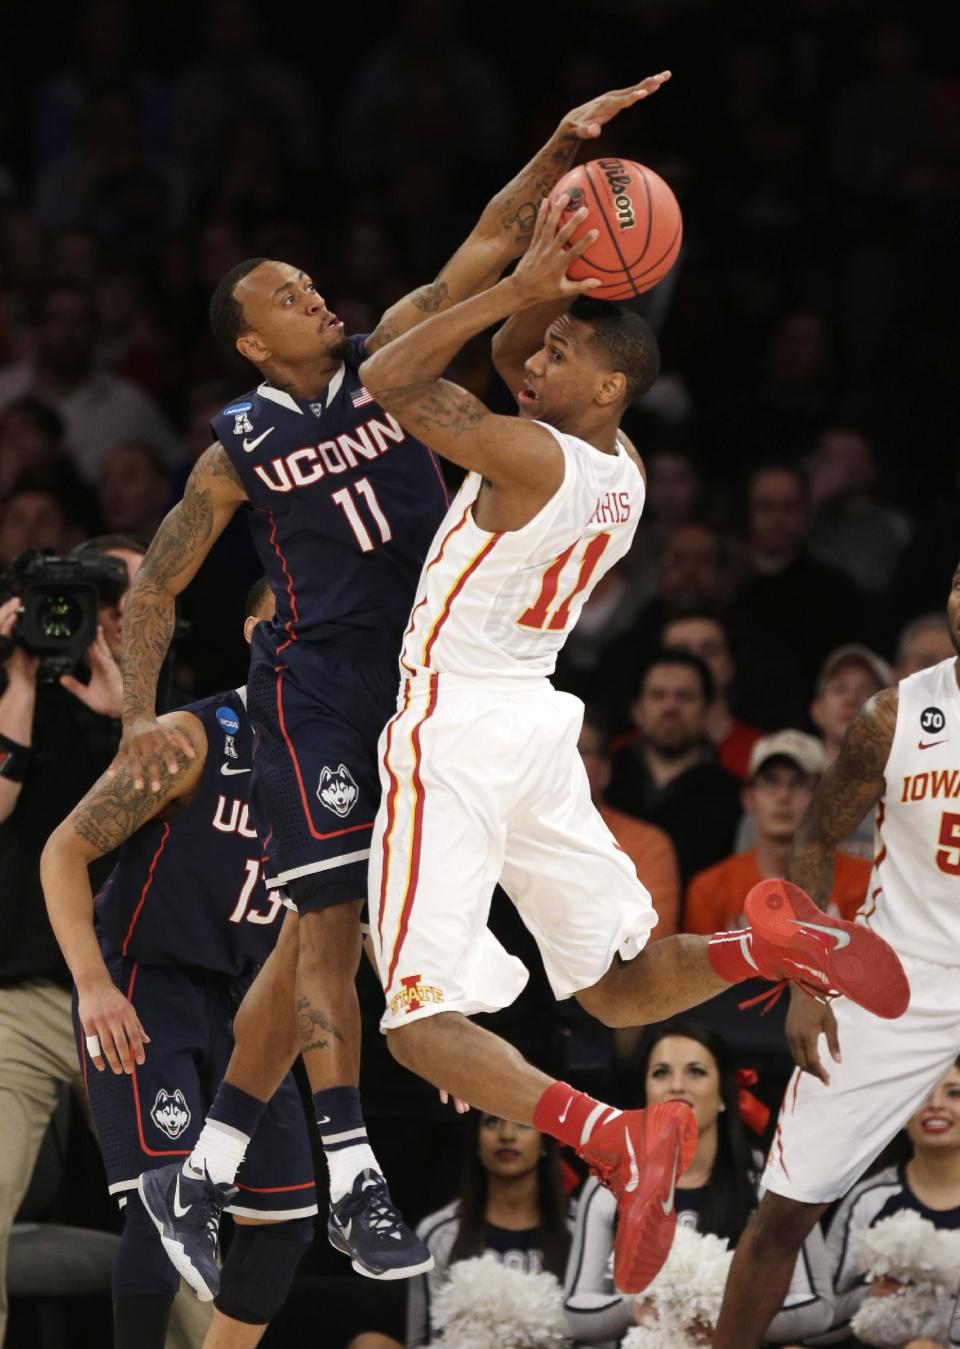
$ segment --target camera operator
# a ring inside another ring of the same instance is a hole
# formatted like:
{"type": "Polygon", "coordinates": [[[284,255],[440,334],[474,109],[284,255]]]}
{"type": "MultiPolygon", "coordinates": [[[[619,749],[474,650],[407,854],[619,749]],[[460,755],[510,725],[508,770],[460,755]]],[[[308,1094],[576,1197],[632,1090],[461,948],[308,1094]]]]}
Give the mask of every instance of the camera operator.
{"type": "MultiPolygon", "coordinates": [[[[17,626],[24,621],[20,596],[0,603],[0,643],[7,654],[0,671],[0,1202],[0,1345],[4,1338],[7,1314],[4,1272],[9,1231],[31,1177],[38,1150],[64,1082],[79,1092],[81,1083],[71,1020],[70,978],[47,920],[39,874],[39,859],[47,838],[111,761],[119,742],[122,687],[118,665],[124,595],[116,593],[123,580],[109,593],[97,587],[96,637],[83,654],[89,681],[68,673],[44,683],[38,656],[17,643],[17,626]]],[[[144,547],[128,536],[110,535],[93,540],[78,551],[83,558],[108,556],[122,560],[130,583],[142,561],[144,547]]],[[[105,857],[98,877],[91,871],[95,888],[107,875],[112,861],[105,857]]]]}

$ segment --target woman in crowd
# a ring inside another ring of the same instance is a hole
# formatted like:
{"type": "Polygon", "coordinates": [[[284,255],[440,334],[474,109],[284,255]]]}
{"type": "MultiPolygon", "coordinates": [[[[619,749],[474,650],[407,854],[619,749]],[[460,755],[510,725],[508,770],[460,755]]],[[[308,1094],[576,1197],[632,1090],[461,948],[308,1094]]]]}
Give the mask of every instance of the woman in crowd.
{"type": "MultiPolygon", "coordinates": [[[[677,1182],[675,1197],[678,1224],[724,1238],[734,1247],[757,1201],[757,1187],[763,1158],[749,1147],[741,1118],[741,1091],[725,1043],[715,1033],[685,1020],[673,1020],[648,1029],[639,1044],[628,1076],[636,1097],[622,1103],[631,1107],[682,1099],[694,1110],[699,1132],[697,1149],[690,1165],[677,1182]]],[[[565,1285],[565,1310],[569,1333],[581,1344],[616,1346],[633,1324],[642,1324],[651,1311],[643,1299],[620,1295],[612,1281],[612,1263],[616,1206],[612,1195],[592,1179],[582,1191],[565,1285]]],[[[794,1342],[824,1330],[831,1323],[832,1311],[824,1245],[819,1229],[815,1229],[803,1251],[783,1307],[767,1333],[771,1343],[794,1342]]]]}
{"type": "Polygon", "coordinates": [[[562,1283],[570,1244],[570,1207],[561,1182],[556,1143],[530,1126],[513,1124],[495,1116],[471,1112],[466,1141],[467,1153],[459,1198],[423,1220],[417,1231],[435,1258],[434,1270],[409,1282],[407,1346],[412,1349],[431,1343],[431,1299],[446,1280],[451,1264],[493,1251],[507,1267],[530,1273],[549,1271],[562,1283]]]}

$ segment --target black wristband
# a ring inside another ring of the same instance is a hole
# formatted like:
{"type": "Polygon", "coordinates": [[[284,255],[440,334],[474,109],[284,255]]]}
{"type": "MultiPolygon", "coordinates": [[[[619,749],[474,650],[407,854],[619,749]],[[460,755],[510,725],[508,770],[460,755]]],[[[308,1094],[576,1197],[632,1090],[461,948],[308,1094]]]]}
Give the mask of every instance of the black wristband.
{"type": "Polygon", "coordinates": [[[24,781],[32,760],[33,752],[31,747],[19,744],[0,732],[0,778],[20,784],[24,781]]]}

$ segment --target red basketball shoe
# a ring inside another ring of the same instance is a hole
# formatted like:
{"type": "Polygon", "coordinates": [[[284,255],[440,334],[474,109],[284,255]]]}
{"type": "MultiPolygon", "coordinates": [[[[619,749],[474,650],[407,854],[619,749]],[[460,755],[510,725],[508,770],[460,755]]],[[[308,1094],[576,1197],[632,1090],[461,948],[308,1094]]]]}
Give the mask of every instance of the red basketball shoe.
{"type": "Polygon", "coordinates": [[[614,1282],[622,1293],[638,1293],[646,1288],[666,1262],[673,1240],[677,1220],[674,1199],[676,1182],[689,1165],[696,1147],[697,1128],[693,1111],[683,1102],[671,1102],[617,1114],[595,1129],[588,1142],[577,1151],[603,1183],[618,1199],[618,1217],[615,1244],[614,1282]]]}
{"type": "Polygon", "coordinates": [[[831,916],[818,908],[800,887],[780,879],[768,879],[752,887],[746,898],[743,912],[751,931],[748,950],[760,976],[774,981],[790,980],[817,997],[844,995],[879,1017],[892,1020],[902,1015],[911,999],[908,979],[893,948],[868,927],[831,916]]]}

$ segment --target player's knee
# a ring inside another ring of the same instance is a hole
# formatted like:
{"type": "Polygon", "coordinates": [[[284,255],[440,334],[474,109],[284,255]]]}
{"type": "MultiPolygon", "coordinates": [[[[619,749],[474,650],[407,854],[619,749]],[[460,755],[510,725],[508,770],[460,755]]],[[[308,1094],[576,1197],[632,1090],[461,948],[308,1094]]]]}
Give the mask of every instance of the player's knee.
{"type": "Polygon", "coordinates": [[[443,1013],[435,1016],[423,1017],[400,1026],[388,1028],[386,1036],[388,1048],[396,1061],[405,1067],[413,1067],[428,1050],[428,1046],[442,1029],[443,1013]]]}
{"type": "Polygon", "coordinates": [[[144,1209],[137,1190],[132,1190],[124,1210],[124,1225],[112,1270],[112,1293],[115,1301],[133,1297],[149,1297],[154,1296],[174,1298],[179,1287],[179,1276],[165,1253],[152,1220],[144,1209]]]}
{"type": "Polygon", "coordinates": [[[236,1224],[229,1252],[222,1272],[220,1289],[214,1304],[224,1316],[250,1325],[267,1325],[285,1302],[300,1261],[313,1239],[314,1217],[304,1217],[286,1221],[256,1225],[236,1224]]]}
{"type": "MultiPolygon", "coordinates": [[[[362,948],[357,904],[350,903],[312,910],[301,915],[299,926],[298,973],[314,973],[328,981],[352,982],[356,975],[362,948]]],[[[303,881],[312,879],[304,876],[303,881]]]]}
{"type": "Polygon", "coordinates": [[[748,1227],[753,1243],[758,1249],[787,1255],[796,1254],[827,1206],[807,1203],[768,1191],[764,1195],[748,1227]]]}
{"type": "Polygon", "coordinates": [[[622,1000],[611,986],[610,982],[605,975],[598,983],[576,994],[576,999],[589,1014],[604,1025],[613,1029],[619,1029],[635,1024],[622,1000]]]}

